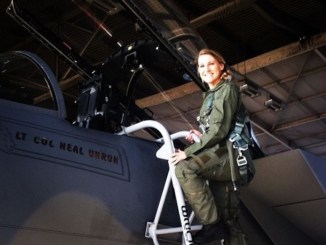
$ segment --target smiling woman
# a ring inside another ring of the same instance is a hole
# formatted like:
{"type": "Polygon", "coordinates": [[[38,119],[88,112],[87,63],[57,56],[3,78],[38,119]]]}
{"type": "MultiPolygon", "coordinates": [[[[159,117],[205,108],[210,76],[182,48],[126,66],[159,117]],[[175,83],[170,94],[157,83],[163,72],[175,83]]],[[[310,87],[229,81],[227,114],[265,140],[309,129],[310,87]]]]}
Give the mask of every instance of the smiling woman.
{"type": "MultiPolygon", "coordinates": [[[[56,76],[52,85],[61,88],[60,93],[54,93],[33,65],[22,65],[21,62],[1,64],[0,102],[0,158],[1,190],[7,196],[20,198],[30,194],[31,200],[19,200],[1,199],[1,221],[22,221],[24,218],[7,219],[6,214],[29,215],[37,190],[47,189],[54,192],[60,188],[60,184],[67,183],[67,188],[74,188],[75,183],[85,182],[80,191],[93,187],[90,195],[114,196],[114,191],[136,198],[123,207],[108,198],[105,202],[129,214],[125,216],[128,224],[135,203],[143,198],[137,190],[133,193],[113,181],[103,184],[99,178],[85,178],[77,173],[110,177],[134,184],[135,175],[129,166],[151,174],[139,177],[140,189],[152,188],[160,173],[146,166],[147,158],[153,151],[144,150],[145,143],[135,147],[135,142],[113,136],[125,126],[148,119],[154,119],[163,124],[171,133],[194,128],[197,114],[200,126],[201,144],[194,143],[186,149],[181,143],[177,147],[189,154],[187,160],[197,157],[200,164],[203,153],[203,162],[216,153],[207,154],[199,149],[214,125],[228,125],[221,112],[233,106],[233,100],[236,96],[236,87],[229,86],[230,96],[222,101],[227,91],[220,96],[214,96],[213,90],[219,90],[229,82],[217,79],[223,70],[218,64],[232,70],[235,85],[243,87],[242,99],[251,116],[250,121],[260,146],[266,155],[282,160],[276,168],[275,161],[268,162],[276,174],[271,176],[269,170],[263,173],[271,177],[270,183],[281,182],[280,189],[292,190],[282,196],[289,196],[288,200],[275,203],[274,196],[265,191],[273,184],[263,187],[264,177],[256,186],[260,193],[265,193],[255,198],[269,201],[265,210],[256,209],[258,204],[247,202],[245,207],[256,219],[261,213],[263,218],[256,223],[261,227],[245,229],[253,244],[281,243],[278,234],[291,236],[292,240],[285,244],[298,244],[307,241],[276,224],[274,217],[264,218],[275,208],[305,236],[314,237],[315,243],[326,244],[324,218],[323,193],[306,198],[290,196],[301,191],[290,189],[294,182],[284,174],[290,162],[277,156],[297,148],[320,157],[326,157],[325,125],[326,61],[326,4],[320,0],[301,1],[243,0],[218,1],[214,0],[145,0],[73,0],[2,0],[0,4],[0,52],[19,49],[32,51],[46,61],[56,76]],[[203,63],[202,80],[197,75],[195,60],[198,53],[204,46],[221,51],[229,66],[215,56],[217,62],[203,63]],[[265,242],[256,242],[252,239],[265,232],[265,242]],[[36,180],[48,178],[54,185],[43,185],[36,180]],[[110,164],[111,156],[119,156],[117,164],[110,164]],[[281,232],[267,231],[266,227],[277,227],[281,232]],[[111,193],[105,192],[104,184],[109,184],[111,193]],[[58,149],[60,142],[66,143],[65,149],[58,149]],[[89,157],[89,149],[95,150],[94,157],[89,157]],[[201,92],[208,90],[202,103],[201,92]],[[68,111],[68,119],[64,112],[64,102],[68,111]],[[148,103],[138,104],[139,98],[148,103]],[[57,167],[57,176],[51,173],[57,167]],[[66,181],[74,175],[72,183],[66,181]],[[97,73],[99,67],[105,71],[97,73]],[[319,199],[321,205],[315,208],[319,199]],[[20,192],[19,186],[26,188],[20,192]],[[57,96],[65,97],[58,100],[57,96]],[[123,147],[115,148],[116,144],[123,147]],[[140,157],[142,162],[136,161],[140,157]]],[[[224,210],[225,194],[234,188],[232,183],[217,186],[217,192],[218,208],[224,210]]],[[[143,212],[154,212],[149,206],[157,200],[152,199],[141,205],[135,221],[142,220],[143,212]]],[[[132,135],[150,139],[162,137],[152,130],[145,129],[132,135]]],[[[0,224],[4,228],[5,243],[0,233],[0,243],[10,244],[6,231],[23,223],[0,224]]],[[[215,178],[219,171],[207,165],[206,177],[215,178]]],[[[92,227],[107,228],[102,225],[99,213],[92,227]]],[[[297,176],[298,167],[294,165],[289,174],[297,176]]],[[[296,177],[310,190],[309,182],[296,177]]],[[[239,164],[243,166],[243,157],[239,156],[239,164]]],[[[239,200],[231,194],[230,199],[239,200]]],[[[153,195],[148,191],[148,199],[153,195]]]]}
{"type": "MultiPolygon", "coordinates": [[[[239,158],[242,153],[236,151],[229,140],[229,136],[235,126],[236,119],[240,113],[240,108],[245,109],[242,105],[239,88],[231,81],[231,73],[228,69],[223,58],[218,52],[208,49],[204,49],[199,52],[197,59],[197,68],[202,81],[208,85],[209,89],[204,95],[204,100],[198,118],[202,133],[193,128],[190,132],[199,136],[201,140],[195,143],[190,133],[189,141],[193,144],[187,147],[184,151],[180,150],[172,154],[171,162],[176,165],[176,175],[191,206],[198,220],[203,226],[201,230],[194,235],[194,242],[197,244],[206,244],[215,240],[220,241],[230,241],[231,244],[237,240],[240,244],[245,244],[245,235],[239,228],[238,220],[239,204],[239,189],[242,177],[240,163],[236,164],[234,160],[239,158]]],[[[245,164],[244,171],[248,174],[247,162],[245,164]]],[[[245,161],[251,161],[250,153],[245,161]]]]}
{"type": "Polygon", "coordinates": [[[204,83],[208,84],[209,88],[211,89],[215,87],[228,73],[226,71],[225,62],[223,58],[218,52],[207,49],[204,49],[199,52],[197,60],[197,65],[198,73],[200,77],[204,83]]]}

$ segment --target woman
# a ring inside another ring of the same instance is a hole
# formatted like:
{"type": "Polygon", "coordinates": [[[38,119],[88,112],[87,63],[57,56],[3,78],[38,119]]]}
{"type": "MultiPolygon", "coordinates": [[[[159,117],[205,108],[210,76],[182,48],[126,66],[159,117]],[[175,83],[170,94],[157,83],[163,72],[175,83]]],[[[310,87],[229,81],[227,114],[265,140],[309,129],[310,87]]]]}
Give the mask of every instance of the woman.
{"type": "MultiPolygon", "coordinates": [[[[210,89],[204,93],[204,98],[198,119],[202,133],[196,130],[190,130],[190,136],[186,139],[194,144],[187,147],[184,151],[178,150],[171,156],[170,163],[177,165],[175,171],[182,188],[199,222],[203,224],[203,228],[194,235],[193,240],[196,244],[204,244],[214,240],[229,240],[229,229],[226,223],[232,218],[229,216],[237,216],[239,199],[238,194],[234,195],[230,198],[230,194],[226,195],[224,194],[230,190],[229,183],[231,183],[231,169],[229,156],[227,145],[228,135],[233,125],[239,103],[241,103],[239,90],[237,86],[231,82],[231,73],[227,68],[223,57],[218,53],[209,49],[204,49],[199,52],[197,60],[197,65],[198,73],[203,82],[207,84],[210,89]],[[193,143],[193,133],[200,137],[200,142],[193,143]],[[231,205],[235,207],[236,212],[231,211],[231,205]],[[223,194],[219,191],[221,182],[222,186],[223,194]],[[230,211],[224,212],[225,207],[230,211]],[[208,186],[207,180],[210,181],[208,186]],[[219,211],[220,208],[223,212],[219,211]]],[[[232,153],[235,157],[236,152],[232,150],[232,153]]],[[[237,173],[236,178],[239,178],[238,170],[237,173]]]]}

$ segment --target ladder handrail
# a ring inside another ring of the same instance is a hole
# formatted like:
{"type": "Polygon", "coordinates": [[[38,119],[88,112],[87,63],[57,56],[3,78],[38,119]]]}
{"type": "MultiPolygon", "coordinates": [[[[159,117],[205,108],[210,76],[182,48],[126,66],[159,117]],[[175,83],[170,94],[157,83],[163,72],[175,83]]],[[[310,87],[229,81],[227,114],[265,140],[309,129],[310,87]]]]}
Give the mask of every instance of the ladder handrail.
{"type": "MultiPolygon", "coordinates": [[[[172,140],[188,136],[190,134],[193,136],[195,142],[200,142],[200,138],[195,134],[194,133],[189,133],[189,131],[180,131],[175,133],[174,133],[170,135],[170,137],[172,140]]],[[[163,138],[160,138],[155,141],[160,142],[162,142],[163,144],[164,140],[163,138]]]]}
{"type": "MultiPolygon", "coordinates": [[[[175,175],[175,166],[169,163],[169,171],[163,190],[162,194],[154,220],[154,222],[148,222],[145,234],[146,237],[152,238],[155,245],[159,245],[157,238],[157,234],[163,234],[176,232],[180,232],[181,229],[183,233],[183,241],[186,245],[190,245],[194,244],[192,240],[191,227],[186,209],[185,201],[181,187],[175,175]],[[158,231],[157,227],[162,211],[163,207],[171,181],[173,185],[174,190],[181,224],[181,228],[169,228],[167,232],[162,231],[158,231]]],[[[161,134],[164,142],[166,153],[170,157],[175,151],[172,139],[167,130],[162,124],[156,121],[152,120],[146,120],[136,124],[123,128],[121,132],[117,133],[119,135],[128,134],[147,127],[151,127],[157,129],[161,134]]],[[[185,134],[177,134],[177,138],[178,137],[185,134]]],[[[201,228],[199,227],[194,227],[196,230],[201,228]]],[[[175,138],[176,134],[172,137],[175,138]]]]}

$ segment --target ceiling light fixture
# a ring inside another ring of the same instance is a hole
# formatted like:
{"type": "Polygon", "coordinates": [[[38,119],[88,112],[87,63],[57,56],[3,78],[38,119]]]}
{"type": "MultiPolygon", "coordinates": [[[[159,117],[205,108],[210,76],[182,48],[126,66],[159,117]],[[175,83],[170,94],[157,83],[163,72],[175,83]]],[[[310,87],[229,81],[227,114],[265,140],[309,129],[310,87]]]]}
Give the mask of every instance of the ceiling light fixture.
{"type": "Polygon", "coordinates": [[[240,92],[241,92],[252,98],[256,97],[261,95],[261,92],[260,92],[258,87],[251,84],[246,83],[240,86],[240,92]]]}
{"type": "Polygon", "coordinates": [[[266,107],[274,111],[280,111],[284,109],[284,103],[281,101],[275,98],[270,98],[264,102],[265,107],[266,107]]]}

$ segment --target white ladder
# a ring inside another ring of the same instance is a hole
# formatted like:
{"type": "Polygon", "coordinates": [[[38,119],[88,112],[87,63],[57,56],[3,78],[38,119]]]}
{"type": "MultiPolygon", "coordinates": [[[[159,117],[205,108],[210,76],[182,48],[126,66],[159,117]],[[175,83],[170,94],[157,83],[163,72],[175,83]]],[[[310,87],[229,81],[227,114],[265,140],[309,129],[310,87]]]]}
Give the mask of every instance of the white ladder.
{"type": "MultiPolygon", "coordinates": [[[[169,164],[169,171],[162,193],[155,217],[153,222],[148,222],[146,228],[145,237],[152,239],[155,245],[159,245],[157,235],[177,233],[182,232],[183,235],[182,244],[187,245],[191,245],[193,244],[191,232],[193,230],[200,230],[202,226],[200,225],[191,225],[194,215],[192,211],[189,219],[182,190],[178,181],[175,175],[175,167],[173,164],[169,164]],[[171,182],[172,182],[175,194],[178,211],[181,225],[181,227],[167,228],[158,228],[159,222],[166,199],[168,193],[169,187],[171,182]]],[[[117,134],[121,135],[125,134],[129,134],[138,130],[146,128],[154,128],[158,130],[161,134],[163,138],[156,140],[159,142],[164,142],[163,146],[160,148],[156,154],[157,157],[163,159],[168,160],[174,151],[175,151],[173,143],[173,140],[179,138],[187,136],[190,133],[187,131],[183,131],[170,135],[164,126],[160,123],[156,121],[150,120],[146,120],[141,122],[125,128],[117,134]]]]}

